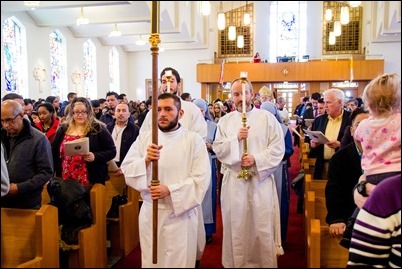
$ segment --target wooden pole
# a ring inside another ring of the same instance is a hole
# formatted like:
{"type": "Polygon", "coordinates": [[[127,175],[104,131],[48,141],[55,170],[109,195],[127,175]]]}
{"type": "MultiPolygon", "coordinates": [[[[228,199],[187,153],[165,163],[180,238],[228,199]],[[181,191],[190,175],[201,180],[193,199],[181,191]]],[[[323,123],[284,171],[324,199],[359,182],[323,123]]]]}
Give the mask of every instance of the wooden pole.
{"type": "MultiPolygon", "coordinates": [[[[158,55],[159,49],[158,45],[160,42],[159,34],[160,12],[160,5],[159,1],[151,1],[151,34],[149,40],[151,45],[152,65],[152,143],[158,145],[158,124],[157,120],[158,111],[157,107],[158,89],[158,55]]],[[[158,224],[158,200],[153,200],[153,244],[152,250],[153,264],[157,264],[157,250],[158,242],[157,238],[158,224]]],[[[152,161],[152,175],[151,186],[159,186],[158,173],[158,161],[152,161]]]]}

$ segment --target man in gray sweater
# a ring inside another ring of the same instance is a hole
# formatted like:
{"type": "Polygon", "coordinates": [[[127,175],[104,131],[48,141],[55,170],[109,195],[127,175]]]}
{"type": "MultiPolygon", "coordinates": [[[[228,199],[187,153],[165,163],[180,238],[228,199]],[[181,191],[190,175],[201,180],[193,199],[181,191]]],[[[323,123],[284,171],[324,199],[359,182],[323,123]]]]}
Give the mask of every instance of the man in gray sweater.
{"type": "Polygon", "coordinates": [[[24,119],[24,114],[22,106],[17,102],[13,100],[6,100],[1,103],[1,122],[2,126],[1,133],[1,140],[4,144],[10,181],[10,186],[8,194],[1,198],[1,207],[39,209],[41,205],[41,195],[44,184],[51,179],[53,172],[53,163],[50,143],[44,134],[32,127],[27,119],[24,119]]]}

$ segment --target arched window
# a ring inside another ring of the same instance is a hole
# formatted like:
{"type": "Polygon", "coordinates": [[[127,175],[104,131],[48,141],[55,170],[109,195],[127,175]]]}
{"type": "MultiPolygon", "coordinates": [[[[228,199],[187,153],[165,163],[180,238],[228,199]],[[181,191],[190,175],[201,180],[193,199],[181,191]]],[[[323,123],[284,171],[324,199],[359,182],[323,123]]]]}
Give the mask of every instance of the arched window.
{"type": "Polygon", "coordinates": [[[277,62],[277,57],[284,56],[291,57],[290,59],[294,60],[301,59],[306,54],[307,40],[307,1],[285,1],[281,2],[277,1],[272,1],[270,8],[270,51],[269,62],[277,62]]]}
{"type": "Polygon", "coordinates": [[[49,35],[50,51],[50,79],[51,95],[55,96],[59,96],[61,98],[65,97],[68,93],[67,88],[67,83],[66,60],[66,52],[65,39],[59,31],[55,30],[49,35]]]}
{"type": "Polygon", "coordinates": [[[115,92],[120,93],[120,80],[119,61],[119,53],[115,47],[114,47],[110,50],[109,55],[109,90],[115,92]]]}
{"type": "Polygon", "coordinates": [[[88,97],[91,99],[97,99],[97,85],[96,80],[97,82],[96,69],[96,48],[92,41],[90,40],[89,40],[83,44],[83,48],[84,70],[84,93],[78,94],[81,96],[88,97]]]}
{"type": "Polygon", "coordinates": [[[26,41],[25,27],[14,17],[3,20],[2,30],[4,54],[4,75],[6,84],[5,89],[7,93],[17,93],[27,98],[28,90],[28,85],[27,64],[26,41]]]}

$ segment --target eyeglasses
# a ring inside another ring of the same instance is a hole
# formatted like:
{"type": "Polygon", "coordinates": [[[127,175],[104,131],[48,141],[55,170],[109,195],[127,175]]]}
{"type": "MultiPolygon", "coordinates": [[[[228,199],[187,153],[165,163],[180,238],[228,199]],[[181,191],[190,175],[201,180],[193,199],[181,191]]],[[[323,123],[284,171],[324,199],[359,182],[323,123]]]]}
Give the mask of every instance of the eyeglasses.
{"type": "Polygon", "coordinates": [[[73,111],[73,114],[76,115],[87,115],[88,112],[86,111],[73,111]]]}
{"type": "Polygon", "coordinates": [[[14,123],[16,118],[21,115],[19,114],[17,114],[14,118],[6,119],[5,120],[1,119],[1,124],[12,124],[14,123]]]}

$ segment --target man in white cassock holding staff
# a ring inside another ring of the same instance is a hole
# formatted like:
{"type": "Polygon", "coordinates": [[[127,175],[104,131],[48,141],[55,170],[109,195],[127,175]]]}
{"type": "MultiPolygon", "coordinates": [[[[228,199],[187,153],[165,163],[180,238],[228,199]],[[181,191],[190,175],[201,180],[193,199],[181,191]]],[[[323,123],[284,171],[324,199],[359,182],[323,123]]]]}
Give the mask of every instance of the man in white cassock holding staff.
{"type": "MultiPolygon", "coordinates": [[[[184,113],[178,122],[185,128],[200,135],[202,138],[206,139],[207,135],[207,125],[205,120],[200,112],[198,107],[193,103],[188,101],[183,100],[180,98],[181,102],[181,108],[184,113]]],[[[181,76],[177,70],[171,67],[165,67],[160,73],[160,81],[159,94],[168,92],[180,97],[180,90],[182,86],[181,76]]],[[[201,260],[204,250],[206,242],[206,237],[203,220],[202,210],[201,206],[198,208],[199,212],[199,221],[200,225],[198,228],[197,261],[201,260]]],[[[152,128],[152,109],[147,114],[141,127],[140,133],[151,130],[152,128]]]]}
{"type": "Polygon", "coordinates": [[[233,81],[231,85],[231,92],[237,110],[222,117],[218,123],[216,137],[213,145],[213,149],[217,157],[226,168],[222,183],[221,198],[221,205],[223,224],[222,264],[226,268],[272,268],[277,267],[277,255],[283,255],[283,250],[281,244],[279,206],[277,193],[273,174],[281,162],[285,152],[284,136],[280,125],[274,116],[269,111],[254,108],[251,104],[252,92],[252,84],[243,76],[233,81]],[[242,121],[245,115],[246,123],[242,121]]]}
{"type": "Polygon", "coordinates": [[[158,96],[158,145],[152,144],[152,130],[141,132],[127,154],[121,166],[127,185],[139,191],[143,200],[139,216],[139,228],[143,268],[193,268],[196,262],[197,250],[197,238],[199,223],[199,209],[210,183],[210,170],[209,159],[204,140],[199,135],[184,128],[179,122],[184,113],[181,107],[180,97],[170,93],[164,93],[158,96]],[[158,221],[157,234],[158,238],[157,263],[152,264],[152,199],[158,199],[158,221]],[[156,186],[151,186],[153,161],[158,161],[158,173],[160,184],[156,186]]]}

